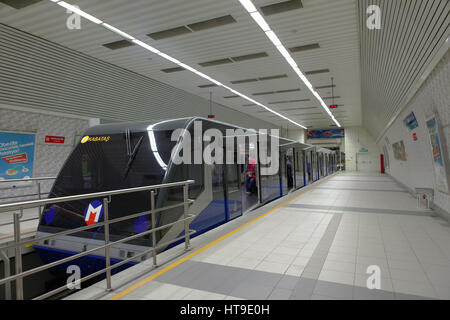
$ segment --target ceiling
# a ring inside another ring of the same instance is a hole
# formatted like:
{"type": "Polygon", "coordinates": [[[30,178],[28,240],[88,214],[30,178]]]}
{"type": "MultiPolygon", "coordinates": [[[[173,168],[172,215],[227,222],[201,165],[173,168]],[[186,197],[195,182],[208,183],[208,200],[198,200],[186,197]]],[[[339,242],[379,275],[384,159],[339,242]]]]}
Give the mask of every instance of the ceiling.
{"type": "MultiPolygon", "coordinates": [[[[79,5],[81,9],[124,31],[204,73],[308,127],[321,128],[331,127],[334,123],[281,55],[237,0],[78,0],[66,2],[79,5]],[[194,24],[199,22],[224,16],[221,26],[203,29],[209,24],[194,24]],[[161,39],[166,33],[155,33],[177,27],[178,35],[161,39]],[[226,59],[228,64],[203,63],[226,59]],[[253,59],[243,56],[264,52],[253,59]]],[[[332,112],[343,127],[362,124],[360,66],[360,49],[358,11],[358,0],[301,0],[302,7],[283,12],[263,16],[287,49],[307,45],[291,55],[304,73],[312,72],[307,77],[327,104],[332,104],[333,99],[324,99],[332,96],[331,77],[335,78],[334,101],[339,107],[332,112]],[[326,72],[313,73],[321,70],[326,72]]],[[[220,87],[204,87],[208,82],[189,71],[165,72],[160,70],[175,68],[176,65],[135,45],[113,50],[103,45],[123,39],[117,35],[95,24],[83,19],[80,30],[69,30],[66,26],[66,21],[69,16],[64,9],[47,0],[42,0],[18,10],[0,2],[0,22],[78,51],[209,99],[211,93],[214,101],[269,122],[285,127],[290,123],[256,106],[249,106],[249,102],[220,87]]],[[[260,7],[281,2],[277,0],[253,0],[255,6],[260,7]]]]}
{"type": "Polygon", "coordinates": [[[425,72],[430,69],[430,64],[442,49],[450,35],[450,1],[446,0],[358,0],[360,13],[361,57],[363,123],[374,138],[379,138],[390,122],[409,101],[420,85],[426,78],[425,72]],[[366,10],[369,5],[379,5],[382,15],[380,30],[371,30],[366,27],[366,10]]]}

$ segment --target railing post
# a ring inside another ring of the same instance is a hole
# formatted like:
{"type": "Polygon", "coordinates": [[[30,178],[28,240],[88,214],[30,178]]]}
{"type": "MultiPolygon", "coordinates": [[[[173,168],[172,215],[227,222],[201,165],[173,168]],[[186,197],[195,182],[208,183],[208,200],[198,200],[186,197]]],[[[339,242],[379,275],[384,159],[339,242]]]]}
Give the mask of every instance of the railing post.
{"type": "Polygon", "coordinates": [[[110,241],[109,236],[109,202],[108,198],[103,198],[104,218],[105,226],[104,231],[105,245],[106,245],[105,249],[105,253],[106,269],[107,267],[106,274],[106,280],[107,290],[110,291],[112,290],[111,278],[110,261],[110,246],[108,245],[110,241]]]}
{"type": "MultiPolygon", "coordinates": [[[[38,198],[40,201],[41,197],[41,183],[39,182],[37,184],[38,198]]],[[[40,205],[38,208],[39,212],[38,210],[39,218],[41,219],[42,212],[41,207],[40,205]]]]}
{"type": "MultiPolygon", "coordinates": [[[[19,244],[21,239],[21,234],[20,221],[23,212],[21,208],[21,213],[14,213],[14,230],[15,252],[15,271],[16,275],[22,273],[22,261],[21,248],[19,244]]],[[[16,300],[23,300],[23,279],[19,277],[16,281],[16,300]]]]}
{"type": "MultiPolygon", "coordinates": [[[[155,191],[151,189],[150,193],[151,205],[150,209],[151,213],[151,227],[153,230],[156,226],[155,225],[156,222],[154,208],[155,210],[155,191]]],[[[153,266],[157,268],[157,259],[156,240],[156,236],[155,231],[152,231],[152,244],[153,252],[152,250],[153,262],[153,266]]]]}
{"type": "MultiPolygon", "coordinates": [[[[10,264],[10,260],[6,251],[1,250],[0,253],[2,257],[2,259],[4,263],[4,277],[6,278],[10,276],[11,275],[10,264]]],[[[11,300],[11,284],[12,283],[9,282],[5,283],[5,300],[11,300]]]]}
{"type": "Polygon", "coordinates": [[[183,191],[184,211],[184,222],[185,242],[185,250],[189,250],[190,244],[189,228],[189,224],[187,220],[188,210],[189,210],[188,195],[188,189],[189,185],[188,184],[184,184],[183,187],[183,191]]]}

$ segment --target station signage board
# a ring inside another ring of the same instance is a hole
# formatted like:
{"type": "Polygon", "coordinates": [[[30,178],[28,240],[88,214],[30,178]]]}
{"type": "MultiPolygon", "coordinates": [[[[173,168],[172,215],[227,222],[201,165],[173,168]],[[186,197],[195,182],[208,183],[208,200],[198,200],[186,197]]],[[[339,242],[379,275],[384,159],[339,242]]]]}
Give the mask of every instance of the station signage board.
{"type": "Polygon", "coordinates": [[[45,136],[45,143],[49,143],[64,144],[65,140],[65,137],[61,136],[45,136]]]}

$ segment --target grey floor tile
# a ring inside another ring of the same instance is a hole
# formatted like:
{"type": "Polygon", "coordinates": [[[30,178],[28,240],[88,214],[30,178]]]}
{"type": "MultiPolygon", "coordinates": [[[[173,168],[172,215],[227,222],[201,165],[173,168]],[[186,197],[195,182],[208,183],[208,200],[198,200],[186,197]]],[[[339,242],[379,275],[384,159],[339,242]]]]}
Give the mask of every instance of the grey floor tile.
{"type": "Polygon", "coordinates": [[[282,274],[271,273],[258,271],[251,271],[247,276],[245,279],[245,282],[267,286],[275,287],[279,281],[283,278],[282,274]]]}
{"type": "Polygon", "coordinates": [[[256,284],[242,283],[241,284],[231,291],[229,295],[246,299],[253,300],[263,300],[267,299],[273,290],[273,287],[260,285],[256,284]]]}
{"type": "Polygon", "coordinates": [[[292,276],[288,275],[284,275],[276,285],[276,288],[292,290],[296,287],[298,280],[299,282],[300,277],[292,276]]]}
{"type": "Polygon", "coordinates": [[[271,300],[287,300],[291,297],[293,290],[279,288],[275,288],[270,295],[268,299],[271,300]]]}
{"type": "Polygon", "coordinates": [[[297,282],[292,294],[291,298],[292,298],[296,300],[308,300],[312,296],[317,283],[317,280],[305,278],[301,277],[297,282]]]}
{"type": "Polygon", "coordinates": [[[353,286],[331,282],[321,281],[319,279],[313,293],[316,294],[321,295],[338,298],[341,299],[353,299],[353,286]]]}
{"type": "Polygon", "coordinates": [[[373,289],[373,290],[367,288],[361,287],[354,287],[353,292],[353,299],[358,300],[394,300],[395,296],[393,292],[386,291],[373,289]]]}

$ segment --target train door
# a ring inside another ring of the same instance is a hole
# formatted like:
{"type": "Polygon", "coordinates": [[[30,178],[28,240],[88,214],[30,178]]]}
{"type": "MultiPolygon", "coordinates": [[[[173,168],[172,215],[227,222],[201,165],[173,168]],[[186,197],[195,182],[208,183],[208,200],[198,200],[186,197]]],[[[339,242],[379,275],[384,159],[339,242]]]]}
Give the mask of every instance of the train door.
{"type": "Polygon", "coordinates": [[[317,157],[317,153],[314,151],[312,151],[311,154],[311,166],[312,182],[316,181],[318,178],[318,174],[317,157]]]}
{"type": "Polygon", "coordinates": [[[297,149],[294,149],[294,160],[295,166],[294,164],[295,172],[294,176],[295,178],[295,188],[299,188],[304,186],[305,185],[304,172],[304,158],[303,160],[304,155],[302,151],[297,149]]]}
{"type": "Polygon", "coordinates": [[[281,151],[280,154],[280,181],[280,196],[286,195],[289,191],[288,187],[287,170],[287,159],[288,159],[286,151],[281,151]]]}
{"type": "Polygon", "coordinates": [[[306,184],[309,185],[313,180],[313,174],[312,157],[312,153],[311,151],[307,151],[306,154],[306,184]]]}
{"type": "Polygon", "coordinates": [[[240,166],[243,165],[233,164],[227,164],[225,167],[225,175],[226,195],[227,203],[228,221],[242,215],[243,203],[243,199],[241,177],[241,170],[240,166]]]}
{"type": "Polygon", "coordinates": [[[257,154],[257,144],[246,140],[245,144],[239,145],[238,148],[238,156],[245,158],[245,164],[239,166],[241,188],[242,200],[242,211],[245,212],[251,209],[257,205],[259,200],[259,168],[258,164],[256,160],[253,156],[253,154],[257,154]]]}
{"type": "Polygon", "coordinates": [[[294,183],[293,152],[293,148],[290,148],[285,151],[280,152],[281,179],[281,196],[285,195],[294,188],[294,183]]]}

